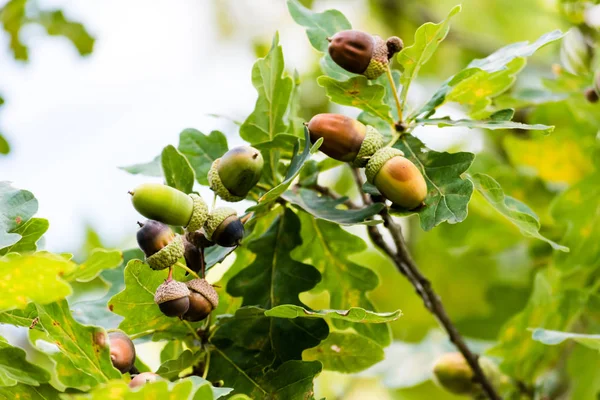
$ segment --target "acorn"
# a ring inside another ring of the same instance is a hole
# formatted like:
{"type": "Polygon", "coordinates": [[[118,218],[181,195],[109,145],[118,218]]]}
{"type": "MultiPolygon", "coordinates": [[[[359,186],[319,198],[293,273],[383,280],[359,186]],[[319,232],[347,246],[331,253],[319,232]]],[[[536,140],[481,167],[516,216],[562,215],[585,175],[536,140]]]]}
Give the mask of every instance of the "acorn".
{"type": "Polygon", "coordinates": [[[593,88],[588,88],[584,91],[584,95],[587,101],[591,103],[597,103],[600,98],[599,99],[598,92],[593,88]]]}
{"type": "Polygon", "coordinates": [[[129,387],[132,388],[137,388],[143,386],[144,384],[154,382],[158,380],[163,379],[158,374],[151,372],[143,372],[139,374],[138,374],[134,377],[133,377],[129,383],[129,387]]]}
{"type": "Polygon", "coordinates": [[[138,223],[140,227],[137,233],[137,239],[139,247],[146,254],[146,262],[152,269],[157,270],[168,268],[175,264],[184,254],[184,246],[183,239],[180,235],[176,235],[168,226],[160,222],[152,220],[149,220],[144,223],[138,223]]]}
{"type": "Polygon", "coordinates": [[[369,158],[379,149],[383,147],[384,143],[384,138],[376,129],[371,126],[366,126],[357,120],[338,114],[317,114],[309,122],[307,126],[310,136],[311,143],[315,143],[319,138],[323,138],[323,142],[319,150],[332,158],[340,161],[349,162],[355,167],[362,167],[366,166],[369,158]]]}
{"type": "Polygon", "coordinates": [[[382,195],[400,207],[410,210],[422,205],[427,195],[427,184],[421,172],[412,162],[403,156],[403,152],[395,148],[385,147],[374,154],[369,161],[365,170],[368,182],[374,184],[382,195]]]}
{"type": "Polygon", "coordinates": [[[404,47],[401,39],[397,37],[392,37],[385,41],[380,37],[356,30],[347,30],[336,33],[333,37],[328,39],[330,43],[328,48],[331,58],[341,67],[350,72],[363,75],[369,79],[375,79],[385,72],[388,67],[389,60],[404,47]]]}
{"type": "Polygon", "coordinates": [[[200,229],[204,223],[208,215],[208,207],[201,196],[193,193],[189,195],[166,185],[150,183],[140,185],[129,193],[132,195],[132,202],[135,209],[142,215],[149,219],[156,220],[169,225],[186,227],[188,230],[193,231],[200,229]]]}
{"type": "Polygon", "coordinates": [[[264,163],[262,155],[257,149],[249,146],[240,146],[232,149],[225,153],[222,157],[217,159],[213,162],[208,174],[208,178],[209,184],[212,190],[223,199],[230,202],[235,202],[243,200],[251,189],[257,184],[260,179],[264,163]]]}
{"type": "Polygon", "coordinates": [[[204,226],[205,235],[207,239],[223,247],[233,247],[239,245],[244,235],[244,226],[238,217],[236,212],[234,209],[227,207],[223,207],[215,209],[211,212],[204,226]]]}
{"type": "MultiPolygon", "coordinates": [[[[462,354],[458,352],[447,353],[438,358],[434,365],[433,370],[434,377],[437,384],[452,393],[459,395],[476,395],[481,393],[481,387],[474,379],[474,373],[462,354]]],[[[487,358],[481,356],[478,360],[479,364],[485,375],[493,386],[497,388],[507,384],[508,377],[502,374],[494,362],[487,358]]]]}
{"type": "Polygon", "coordinates": [[[593,55],[592,48],[588,43],[583,33],[578,29],[580,28],[573,27],[566,34],[561,43],[560,56],[561,63],[568,72],[575,75],[585,75],[590,71],[593,55]]]}
{"type": "Polygon", "coordinates": [[[190,291],[189,300],[190,305],[188,311],[183,315],[183,319],[193,322],[204,320],[218,305],[219,299],[218,295],[213,286],[203,279],[195,279],[185,283],[190,291]]]}
{"type": "Polygon", "coordinates": [[[154,300],[164,315],[171,317],[182,317],[188,310],[190,305],[189,298],[190,292],[185,283],[173,280],[167,280],[158,287],[155,293],[154,300]]]}
{"type": "Polygon", "coordinates": [[[110,351],[110,356],[113,366],[122,373],[126,373],[129,372],[135,363],[136,353],[134,345],[130,338],[124,333],[120,331],[115,331],[108,334],[110,351]]]}

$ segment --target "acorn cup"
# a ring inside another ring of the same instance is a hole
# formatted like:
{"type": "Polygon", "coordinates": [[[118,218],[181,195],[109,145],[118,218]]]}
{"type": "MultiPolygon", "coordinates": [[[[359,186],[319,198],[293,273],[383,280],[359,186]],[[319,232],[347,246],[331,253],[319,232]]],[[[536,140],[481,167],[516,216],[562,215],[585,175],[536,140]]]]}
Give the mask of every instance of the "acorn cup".
{"type": "Polygon", "coordinates": [[[223,247],[233,247],[239,245],[244,236],[244,226],[237,216],[237,212],[233,209],[228,207],[221,207],[213,210],[208,217],[204,226],[205,235],[207,239],[223,247]]]}
{"type": "Polygon", "coordinates": [[[403,48],[403,43],[401,39],[397,37],[391,37],[385,41],[378,36],[369,34],[358,30],[346,30],[337,33],[332,37],[328,39],[330,43],[328,49],[330,55],[334,62],[344,69],[350,72],[363,75],[369,79],[375,79],[385,72],[388,67],[389,61],[393,56],[403,48]]]}
{"type": "Polygon", "coordinates": [[[154,300],[163,314],[169,317],[181,317],[188,311],[190,304],[189,298],[190,292],[185,283],[173,280],[167,280],[158,287],[155,293],[154,300]]]}
{"type": "Polygon", "coordinates": [[[257,184],[260,179],[264,163],[262,155],[257,149],[249,146],[240,146],[232,149],[225,153],[222,157],[215,160],[212,164],[208,174],[208,179],[210,187],[218,196],[227,201],[232,202],[237,202],[243,200],[251,189],[257,184]]]}
{"type": "Polygon", "coordinates": [[[185,283],[190,291],[189,300],[190,305],[188,311],[183,315],[183,319],[193,322],[204,320],[218,305],[219,299],[218,295],[213,286],[203,279],[195,279],[185,283]]]}
{"type": "Polygon", "coordinates": [[[146,262],[153,270],[160,270],[171,267],[184,255],[184,245],[182,236],[176,234],[166,225],[160,222],[152,220],[149,220],[144,223],[138,223],[140,227],[137,233],[137,241],[140,248],[146,255],[146,262]]]}
{"type": "Polygon", "coordinates": [[[427,185],[425,180],[419,169],[409,160],[403,156],[403,152],[397,149],[386,147],[376,152],[369,161],[365,170],[368,182],[374,184],[383,196],[402,208],[410,210],[414,209],[422,205],[427,195],[427,185]]]}
{"type": "Polygon", "coordinates": [[[138,186],[133,191],[129,192],[132,196],[132,202],[134,207],[140,214],[149,219],[156,220],[169,225],[180,226],[184,227],[190,231],[194,231],[200,229],[203,225],[208,215],[208,207],[201,196],[192,193],[188,195],[178,190],[162,184],[147,183],[138,186]]]}
{"type": "Polygon", "coordinates": [[[315,143],[318,139],[323,138],[323,142],[319,150],[332,158],[337,160],[351,163],[355,167],[366,167],[369,158],[384,145],[384,138],[376,129],[370,126],[366,126],[357,120],[338,114],[318,114],[313,117],[307,125],[309,132],[311,142],[315,143]]]}
{"type": "Polygon", "coordinates": [[[126,373],[130,371],[134,365],[136,357],[136,353],[134,345],[130,338],[124,333],[120,331],[115,331],[113,332],[109,332],[108,336],[109,340],[110,354],[111,361],[114,367],[122,373],[126,373]]]}

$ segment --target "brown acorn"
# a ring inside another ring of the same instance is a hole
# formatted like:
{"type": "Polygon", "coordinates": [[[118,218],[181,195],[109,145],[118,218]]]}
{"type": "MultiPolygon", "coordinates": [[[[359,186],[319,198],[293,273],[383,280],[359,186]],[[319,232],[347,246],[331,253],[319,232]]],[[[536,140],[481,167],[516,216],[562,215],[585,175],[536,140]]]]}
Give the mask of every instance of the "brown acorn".
{"type": "Polygon", "coordinates": [[[347,30],[336,33],[332,38],[327,38],[330,42],[328,50],[331,57],[340,67],[350,72],[363,75],[369,79],[375,79],[385,72],[388,67],[389,61],[396,53],[402,49],[403,45],[402,41],[397,37],[392,37],[385,41],[378,36],[369,34],[358,30],[347,30]]]}
{"type": "Polygon", "coordinates": [[[315,143],[318,139],[323,138],[323,142],[319,150],[334,159],[341,161],[352,163],[354,167],[364,167],[367,163],[369,157],[384,145],[384,138],[376,129],[370,126],[366,126],[357,120],[338,114],[329,114],[325,113],[316,115],[309,121],[307,127],[309,131],[311,143],[315,143]]]}
{"type": "Polygon", "coordinates": [[[133,377],[129,383],[129,387],[132,388],[137,388],[143,386],[144,384],[153,382],[162,379],[158,374],[151,372],[143,372],[133,377]]]}
{"type": "Polygon", "coordinates": [[[108,333],[110,352],[110,356],[113,366],[123,373],[129,372],[135,363],[136,353],[134,345],[130,338],[124,333],[120,331],[116,331],[108,333]]]}
{"type": "Polygon", "coordinates": [[[584,95],[587,101],[591,103],[596,103],[600,99],[598,95],[598,94],[594,88],[588,88],[584,91],[584,95]]]}
{"type": "Polygon", "coordinates": [[[194,279],[186,283],[190,291],[189,300],[190,305],[188,311],[183,315],[183,319],[193,322],[204,320],[218,305],[219,297],[213,286],[203,279],[194,279]]]}
{"type": "Polygon", "coordinates": [[[171,317],[180,317],[188,311],[190,305],[188,295],[189,297],[190,292],[185,283],[172,280],[167,280],[157,288],[154,298],[155,303],[157,304],[164,315],[171,317]]]}
{"type": "Polygon", "coordinates": [[[244,236],[244,226],[237,216],[237,212],[233,209],[228,207],[221,207],[212,210],[204,226],[205,235],[207,239],[223,247],[233,247],[240,244],[244,236]]]}
{"type": "Polygon", "coordinates": [[[179,235],[175,234],[168,225],[154,220],[148,220],[144,223],[137,222],[140,227],[137,233],[137,239],[139,247],[146,254],[146,262],[153,270],[160,270],[170,267],[176,263],[179,258],[183,256],[184,250],[183,238],[179,235]]]}

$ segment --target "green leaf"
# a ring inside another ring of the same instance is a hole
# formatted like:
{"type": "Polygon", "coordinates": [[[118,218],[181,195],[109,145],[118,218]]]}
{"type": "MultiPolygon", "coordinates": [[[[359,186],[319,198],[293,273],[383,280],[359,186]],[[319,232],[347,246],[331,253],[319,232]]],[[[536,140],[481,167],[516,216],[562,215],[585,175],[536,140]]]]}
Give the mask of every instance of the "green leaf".
{"type": "Polygon", "coordinates": [[[156,373],[160,375],[164,378],[170,380],[174,380],[178,378],[181,372],[191,367],[199,361],[199,359],[203,357],[203,353],[201,352],[194,353],[189,350],[184,350],[176,359],[172,359],[162,363],[156,373]]]}
{"type": "Polygon", "coordinates": [[[0,249],[13,245],[19,241],[21,235],[13,232],[30,219],[38,211],[38,202],[30,191],[16,189],[11,186],[9,182],[3,180],[0,184],[0,249]]]}
{"type": "Polygon", "coordinates": [[[437,24],[429,22],[419,27],[415,33],[414,40],[414,44],[401,50],[397,57],[400,67],[403,72],[400,78],[400,82],[402,86],[402,90],[400,95],[401,103],[406,105],[406,99],[411,82],[415,79],[419,72],[421,67],[428,61],[438,48],[440,42],[444,40],[449,30],[449,22],[452,17],[462,10],[460,5],[459,5],[454,7],[443,21],[437,24]]]}
{"type": "Polygon", "coordinates": [[[92,326],[84,326],[75,321],[71,315],[67,302],[65,300],[47,305],[36,304],[40,323],[49,336],[63,354],[69,358],[75,367],[89,375],[99,383],[105,382],[111,379],[118,379],[121,375],[119,371],[113,367],[110,357],[110,350],[106,343],[106,334],[103,329],[92,326]]]}
{"type": "Polygon", "coordinates": [[[539,218],[528,206],[516,199],[505,195],[499,183],[488,175],[476,173],[470,177],[479,193],[488,201],[487,202],[516,226],[517,226],[523,235],[527,237],[532,237],[547,242],[556,250],[567,252],[569,251],[568,247],[562,246],[548,239],[540,234],[540,225],[539,218]]]}
{"type": "Polygon", "coordinates": [[[23,308],[31,301],[41,304],[47,304],[62,299],[71,294],[71,288],[62,276],[69,273],[75,268],[75,264],[59,256],[48,254],[38,254],[28,255],[16,255],[12,257],[0,258],[0,288],[2,292],[0,299],[0,311],[23,308]]]}
{"type": "MultiPolygon", "coordinates": [[[[185,337],[191,333],[183,321],[165,316],[154,302],[154,294],[159,285],[163,283],[167,277],[167,271],[153,271],[141,261],[133,259],[129,262],[124,270],[125,282],[125,289],[110,299],[108,307],[115,313],[124,317],[123,321],[119,324],[119,328],[128,334],[142,334],[165,333],[172,335],[172,339],[185,337]]],[[[185,274],[181,268],[175,268],[173,278],[183,282],[185,274]]]]}
{"type": "Polygon", "coordinates": [[[116,268],[123,262],[123,256],[120,250],[95,249],[85,262],[72,272],[65,276],[65,279],[71,281],[76,280],[80,282],[89,282],[98,276],[103,270],[116,268]]]}
{"type": "Polygon", "coordinates": [[[282,49],[279,43],[279,37],[277,33],[273,39],[272,47],[266,57],[257,61],[254,65],[252,72],[252,82],[258,93],[258,98],[253,112],[245,121],[240,128],[240,136],[250,144],[254,144],[273,140],[276,135],[287,132],[287,126],[284,120],[291,94],[293,83],[291,77],[283,76],[284,70],[284,61],[282,49]]]}
{"type": "Polygon", "coordinates": [[[0,324],[10,324],[16,326],[28,327],[32,330],[39,330],[43,329],[37,324],[37,310],[34,303],[29,303],[25,308],[17,310],[12,310],[0,313],[0,324]],[[35,319],[36,323],[33,323],[35,319]]]}
{"type": "MultiPolygon", "coordinates": [[[[322,280],[316,289],[329,291],[330,308],[344,310],[354,308],[360,308],[368,310],[375,310],[374,306],[367,296],[367,292],[374,290],[380,284],[377,275],[370,269],[348,260],[352,255],[366,250],[367,244],[359,237],[351,234],[342,229],[338,224],[316,219],[304,212],[300,212],[302,245],[292,252],[292,258],[314,265],[322,275],[322,280]]],[[[370,338],[383,345],[388,345],[391,341],[389,327],[384,324],[356,324],[343,319],[333,319],[333,324],[337,329],[353,328],[360,334],[370,338]]]]}
{"type": "Polygon", "coordinates": [[[473,60],[466,68],[443,83],[426,105],[410,117],[423,116],[428,117],[441,105],[446,101],[449,94],[455,86],[461,84],[453,95],[455,99],[461,100],[461,92],[468,99],[472,95],[471,99],[478,97],[479,101],[471,100],[471,103],[477,103],[477,107],[480,111],[487,106],[490,95],[496,95],[503,92],[514,83],[514,75],[524,67],[525,63],[524,58],[531,56],[539,49],[547,44],[559,39],[564,35],[558,30],[543,34],[535,43],[523,42],[513,43],[502,48],[483,59],[473,60]]]}
{"type": "Polygon", "coordinates": [[[325,318],[338,319],[358,323],[384,323],[393,321],[399,318],[402,314],[400,310],[387,313],[378,313],[360,308],[356,307],[346,310],[322,310],[312,311],[300,306],[284,304],[265,311],[265,315],[270,317],[287,318],[293,319],[296,318],[316,318],[327,319],[325,318]]]}
{"type": "Polygon", "coordinates": [[[319,196],[315,191],[302,188],[295,190],[287,190],[281,197],[285,200],[301,208],[315,217],[321,219],[343,225],[352,225],[356,224],[375,225],[381,223],[381,220],[377,220],[369,219],[380,212],[385,206],[383,203],[376,203],[358,210],[339,208],[344,202],[346,198],[341,198],[336,200],[326,196],[319,196]]]}
{"type": "Polygon", "coordinates": [[[442,117],[444,118],[426,119],[418,119],[415,121],[417,125],[436,125],[440,127],[456,126],[467,127],[471,129],[475,128],[479,128],[492,130],[505,129],[541,130],[543,134],[548,134],[553,131],[554,127],[540,124],[533,124],[533,125],[507,120],[498,120],[492,119],[479,121],[467,119],[453,120],[448,117],[442,117]]]}
{"type": "Polygon", "coordinates": [[[328,49],[329,43],[327,38],[331,37],[340,31],[351,29],[352,27],[350,23],[342,13],[335,9],[327,10],[321,13],[316,13],[303,6],[296,0],[288,0],[287,3],[290,14],[296,23],[306,28],[306,33],[311,44],[315,49],[324,54],[321,60],[321,66],[324,73],[333,78],[339,80],[344,80],[355,75],[344,70],[335,63],[328,54],[328,49]]]}
{"type": "Polygon", "coordinates": [[[597,398],[600,391],[600,357],[598,357],[598,352],[577,344],[569,355],[567,362],[567,370],[568,374],[567,378],[569,383],[569,395],[574,399],[592,399],[597,398]]]}
{"type": "Polygon", "coordinates": [[[305,126],[305,132],[304,147],[301,153],[299,151],[301,144],[300,140],[297,141],[293,151],[294,156],[293,157],[288,168],[284,181],[270,190],[261,197],[258,204],[248,209],[248,211],[263,211],[275,201],[287,190],[294,180],[300,173],[305,163],[310,159],[311,155],[317,152],[322,140],[320,139],[311,147],[308,130],[305,126]]]}
{"type": "Polygon", "coordinates": [[[357,76],[342,82],[326,76],[322,76],[317,79],[318,84],[326,89],[326,93],[330,100],[341,105],[356,107],[377,117],[392,124],[393,120],[390,113],[392,109],[383,101],[386,88],[377,84],[370,84],[367,78],[363,76],[357,76]]]}
{"type": "Polygon", "coordinates": [[[166,184],[179,190],[187,194],[191,193],[193,188],[195,178],[194,171],[186,157],[179,152],[174,146],[168,145],[163,150],[161,157],[162,168],[165,178],[166,184]]]}
{"type": "Polygon", "coordinates": [[[304,360],[317,360],[323,363],[323,369],[346,373],[356,373],[368,368],[381,361],[384,360],[384,351],[382,346],[374,341],[368,338],[352,332],[331,332],[329,336],[319,346],[304,351],[303,356],[304,360]]]}
{"type": "Polygon", "coordinates": [[[138,174],[146,176],[157,177],[163,177],[162,167],[161,160],[161,155],[157,156],[151,161],[147,163],[136,164],[128,166],[122,167],[118,168],[132,174],[138,174]]]}
{"type": "Polygon", "coordinates": [[[546,368],[555,363],[559,353],[558,348],[550,348],[532,339],[527,329],[531,327],[542,327],[549,330],[568,330],[583,310],[587,302],[587,295],[578,290],[562,290],[555,288],[542,271],[536,275],[532,293],[525,309],[520,313],[514,316],[505,326],[499,336],[498,344],[488,352],[492,355],[503,358],[502,370],[510,376],[531,384],[546,368]]]}
{"type": "Polygon", "coordinates": [[[539,328],[535,329],[532,329],[532,339],[547,345],[557,345],[569,339],[579,343],[589,348],[600,351],[600,335],[596,334],[584,334],[549,330],[539,328]]]}
{"type": "Polygon", "coordinates": [[[81,23],[71,21],[66,18],[61,10],[54,10],[56,11],[42,12],[39,15],[39,21],[46,29],[49,35],[56,36],[65,36],[76,47],[80,55],[87,55],[92,52],[95,40],[87,31],[81,23]]]}
{"type": "Polygon", "coordinates": [[[405,156],[415,164],[422,173],[427,183],[428,193],[424,207],[419,210],[419,215],[422,228],[427,231],[447,220],[450,224],[461,222],[467,217],[467,207],[473,191],[473,183],[467,179],[462,179],[461,175],[470,167],[474,159],[474,154],[466,152],[451,153],[428,150],[421,141],[413,136],[405,136],[393,146],[404,152],[405,156]]]}
{"type": "Polygon", "coordinates": [[[593,272],[600,264],[600,204],[598,200],[600,196],[600,173],[594,173],[572,186],[553,201],[551,209],[552,215],[556,221],[566,227],[566,233],[560,242],[571,249],[569,254],[557,254],[555,258],[555,265],[563,271],[568,272],[584,269],[593,272]]]}
{"type": "Polygon", "coordinates": [[[8,400],[18,399],[37,400],[61,400],[60,394],[63,394],[49,384],[45,384],[38,386],[31,386],[23,384],[17,384],[19,385],[8,387],[0,387],[0,398],[8,400]]]}
{"type": "Polygon", "coordinates": [[[9,0],[0,11],[0,22],[2,23],[4,30],[10,35],[10,47],[16,60],[20,60],[24,61],[28,60],[28,49],[22,42],[20,36],[20,31],[26,20],[25,10],[26,0],[9,0]]]}
{"type": "Polygon", "coordinates": [[[0,336],[0,386],[13,386],[20,382],[28,385],[37,386],[50,380],[50,373],[44,369],[30,363],[26,359],[26,352],[18,347],[14,347],[7,343],[0,336]]]}
{"type": "Polygon", "coordinates": [[[0,154],[6,155],[7,154],[10,152],[10,145],[6,138],[1,134],[0,135],[0,154]]]}
{"type": "Polygon", "coordinates": [[[213,162],[228,151],[227,139],[224,134],[218,131],[212,131],[208,136],[195,129],[189,128],[182,131],[180,134],[178,149],[188,160],[195,172],[196,180],[200,184],[208,187],[208,181],[207,176],[213,162]]]}
{"type": "Polygon", "coordinates": [[[50,226],[48,220],[41,218],[30,218],[27,222],[23,223],[10,232],[21,235],[21,239],[16,243],[7,247],[0,249],[0,255],[4,255],[11,252],[23,253],[34,252],[37,250],[37,243],[50,226]]]}

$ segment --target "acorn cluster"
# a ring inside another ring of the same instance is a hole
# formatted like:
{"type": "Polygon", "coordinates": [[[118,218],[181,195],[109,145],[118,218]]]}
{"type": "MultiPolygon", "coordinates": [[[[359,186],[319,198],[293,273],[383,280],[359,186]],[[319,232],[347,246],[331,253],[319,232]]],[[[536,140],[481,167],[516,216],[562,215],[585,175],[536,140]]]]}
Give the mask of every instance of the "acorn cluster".
{"type": "MultiPolygon", "coordinates": [[[[140,228],[137,233],[137,243],[145,255],[145,261],[152,270],[170,269],[168,277],[156,290],[154,300],[163,314],[169,317],[174,317],[193,322],[204,320],[218,306],[219,300],[217,292],[204,278],[204,249],[214,245],[233,247],[240,245],[244,235],[244,225],[234,209],[227,207],[219,207],[209,211],[209,207],[200,195],[195,193],[187,194],[163,184],[147,183],[139,186],[130,192],[134,208],[148,220],[144,222],[138,222],[140,228]],[[185,282],[176,281],[172,277],[172,269],[181,258],[185,259],[186,267],[202,277],[185,282]],[[171,226],[183,228],[183,234],[176,234],[171,226]]],[[[208,174],[209,185],[216,195],[229,202],[242,201],[260,180],[264,162],[262,155],[257,149],[247,146],[232,148],[214,162],[208,174]]]]}

